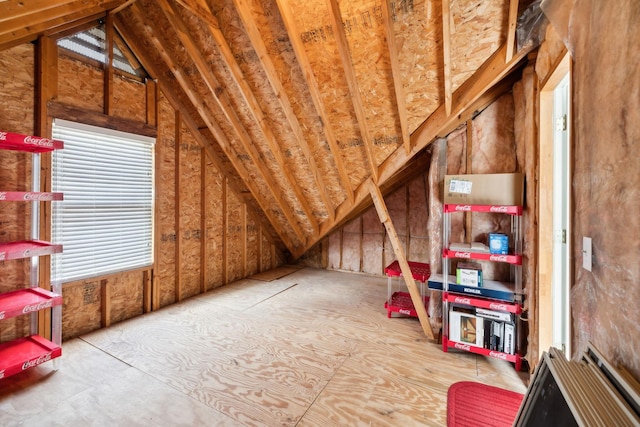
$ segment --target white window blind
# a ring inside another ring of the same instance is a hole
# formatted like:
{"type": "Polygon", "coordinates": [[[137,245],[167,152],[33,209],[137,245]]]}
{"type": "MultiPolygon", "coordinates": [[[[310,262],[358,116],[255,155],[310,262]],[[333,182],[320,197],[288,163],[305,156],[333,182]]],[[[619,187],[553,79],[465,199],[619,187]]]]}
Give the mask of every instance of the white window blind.
{"type": "Polygon", "coordinates": [[[63,120],[55,119],[53,126],[53,138],[64,141],[64,149],[54,151],[52,159],[52,191],[64,192],[64,201],[52,203],[52,242],[63,245],[63,253],[52,256],[52,280],[65,282],[119,272],[151,265],[153,261],[153,174],[155,139],[63,120]]]}

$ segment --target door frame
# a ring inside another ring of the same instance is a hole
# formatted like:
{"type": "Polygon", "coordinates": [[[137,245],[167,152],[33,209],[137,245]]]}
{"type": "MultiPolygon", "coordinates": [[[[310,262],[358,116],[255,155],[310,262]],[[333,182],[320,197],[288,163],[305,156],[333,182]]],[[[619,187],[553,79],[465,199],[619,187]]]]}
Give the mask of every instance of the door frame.
{"type": "MultiPolygon", "coordinates": [[[[541,87],[540,91],[539,175],[538,199],[539,203],[538,254],[538,335],[539,355],[553,345],[554,332],[553,321],[553,253],[554,235],[553,224],[553,184],[554,132],[555,128],[554,113],[554,91],[561,83],[564,77],[568,74],[570,91],[572,86],[571,63],[571,56],[567,51],[541,87]]],[[[569,332],[565,349],[565,354],[570,357],[571,345],[571,316],[567,312],[569,332]]],[[[569,159],[567,159],[570,164],[573,131],[571,118],[566,125],[569,131],[569,159]]],[[[569,229],[566,237],[568,257],[571,257],[571,234],[569,229]]],[[[568,198],[569,218],[572,211],[571,196],[569,191],[568,198]]],[[[568,262],[568,278],[572,277],[572,264],[568,262]]],[[[572,118],[572,107],[569,101],[569,117],[572,118]]],[[[566,306],[568,311],[569,293],[567,291],[567,302],[566,306]]],[[[569,184],[571,181],[571,170],[569,169],[569,184]]],[[[566,283],[570,290],[571,284],[566,283]]]]}

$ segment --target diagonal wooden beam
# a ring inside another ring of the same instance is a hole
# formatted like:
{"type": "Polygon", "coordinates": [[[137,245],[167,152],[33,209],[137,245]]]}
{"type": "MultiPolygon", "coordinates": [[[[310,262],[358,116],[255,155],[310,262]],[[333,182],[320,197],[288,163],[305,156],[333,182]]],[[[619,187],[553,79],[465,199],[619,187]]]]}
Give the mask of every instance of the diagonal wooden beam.
{"type": "Polygon", "coordinates": [[[399,54],[396,42],[392,19],[393,13],[391,8],[394,3],[392,0],[384,0],[384,4],[382,8],[383,21],[389,54],[394,86],[394,90],[397,108],[397,113],[401,126],[403,144],[406,152],[410,152],[410,141],[408,119],[402,74],[400,68],[399,54]]]}
{"type": "Polygon", "coordinates": [[[507,30],[507,40],[506,44],[507,48],[506,56],[506,60],[509,61],[513,56],[515,49],[516,30],[518,14],[519,0],[510,0],[509,10],[509,14],[507,30]]]}
{"type": "MultiPolygon", "coordinates": [[[[170,71],[179,83],[181,88],[190,100],[228,158],[251,192],[269,220],[279,234],[280,237],[290,251],[296,247],[286,234],[276,226],[278,223],[277,219],[271,211],[271,206],[256,186],[246,168],[233,148],[224,133],[220,128],[215,120],[211,115],[210,111],[189,80],[186,78],[187,74],[185,70],[177,64],[164,48],[163,43],[156,37],[151,35],[150,40],[170,71]]],[[[138,15],[140,20],[143,24],[148,26],[144,17],[138,15]]],[[[141,51],[135,52],[135,55],[142,59],[141,51]]],[[[131,38],[127,41],[131,46],[131,38]]],[[[141,12],[138,8],[137,13],[141,12]]],[[[134,4],[134,13],[136,8],[134,4]]]]}
{"type": "MultiPolygon", "coordinates": [[[[267,119],[263,110],[246,80],[244,74],[237,62],[232,51],[220,29],[216,18],[210,10],[206,1],[202,1],[204,7],[210,11],[211,20],[215,25],[206,24],[218,47],[222,60],[228,68],[235,83],[255,122],[259,127],[280,170],[297,199],[314,231],[314,234],[318,234],[319,230],[318,222],[314,215],[311,207],[299,184],[289,171],[284,156],[275,136],[267,124],[267,119]]],[[[211,69],[207,64],[195,43],[191,37],[185,24],[179,15],[176,4],[167,0],[157,0],[165,14],[172,24],[177,29],[183,45],[188,46],[187,50],[194,55],[202,57],[195,62],[205,67],[204,73],[211,73],[211,69]]],[[[254,148],[254,143],[249,145],[254,148]]]]}
{"type": "MultiPolygon", "coordinates": [[[[134,40],[137,40],[121,18],[117,17],[114,21],[117,30],[126,40],[127,44],[132,50],[137,59],[144,63],[144,68],[153,76],[158,79],[159,84],[163,87],[162,91],[174,110],[181,112],[182,119],[192,135],[200,145],[204,148],[207,155],[217,169],[226,177],[232,174],[228,167],[220,160],[218,156],[213,150],[210,142],[201,132],[193,117],[189,113],[186,107],[179,99],[173,91],[174,84],[166,80],[159,71],[156,64],[147,57],[147,52],[134,40]]],[[[248,204],[249,200],[252,196],[244,189],[233,184],[231,180],[229,185],[238,199],[248,204]]],[[[263,213],[257,214],[252,209],[249,214],[255,222],[262,225],[263,229],[268,230],[272,228],[267,226],[263,213]]],[[[278,248],[284,247],[280,241],[276,242],[276,238],[270,233],[265,233],[265,236],[270,243],[277,244],[278,248]]]]}
{"type": "Polygon", "coordinates": [[[442,51],[443,55],[444,87],[445,112],[448,117],[451,114],[453,85],[452,81],[451,62],[451,30],[450,25],[451,21],[450,4],[450,0],[442,0],[442,51]]]}
{"type": "Polygon", "coordinates": [[[59,30],[67,28],[76,22],[107,11],[121,5],[126,0],[53,0],[49,1],[39,0],[24,1],[18,0],[11,0],[0,3],[0,50],[23,43],[32,41],[42,34],[53,34],[59,30]]]}
{"type": "Polygon", "coordinates": [[[126,8],[137,0],[126,0],[119,6],[109,11],[109,14],[114,15],[126,8]]]}
{"type": "Polygon", "coordinates": [[[234,0],[234,4],[253,47],[256,52],[263,69],[281,107],[287,119],[288,123],[297,142],[307,160],[309,167],[314,178],[315,186],[319,191],[323,202],[328,213],[330,221],[335,221],[335,206],[328,193],[323,175],[319,168],[315,158],[307,141],[303,133],[299,122],[292,107],[275,66],[264,43],[254,18],[247,0],[234,0]]]}
{"type": "Polygon", "coordinates": [[[415,309],[424,332],[430,340],[434,340],[434,335],[430,321],[424,305],[424,301],[416,284],[398,235],[389,215],[382,193],[372,180],[367,180],[367,184],[372,199],[380,220],[386,228],[388,236],[401,269],[402,275],[410,294],[415,309]]]}
{"type": "Polygon", "coordinates": [[[350,203],[354,203],[354,194],[340,148],[337,143],[328,115],[326,112],[319,87],[305,49],[298,35],[299,34],[290,6],[283,0],[276,0],[279,10],[288,34],[289,34],[289,39],[295,53],[297,61],[306,80],[310,94],[317,112],[322,122],[325,136],[334,160],[336,164],[336,168],[340,177],[343,188],[347,195],[347,199],[350,203]]]}
{"type": "Polygon", "coordinates": [[[329,9],[331,12],[331,21],[342,63],[345,76],[349,89],[351,95],[351,99],[368,160],[370,172],[374,182],[378,182],[378,168],[373,150],[369,129],[356,75],[354,68],[347,38],[343,24],[341,13],[337,0],[327,0],[329,9]]]}
{"type": "MultiPolygon", "coordinates": [[[[259,154],[253,145],[250,137],[241,123],[225,93],[218,94],[219,85],[213,73],[199,51],[191,43],[192,41],[186,29],[179,26],[174,27],[179,37],[185,46],[190,57],[200,72],[218,106],[229,121],[237,137],[257,169],[277,204],[300,241],[305,243],[305,235],[298,222],[278,191],[276,182],[261,160],[259,154]]],[[[165,49],[163,44],[156,35],[150,39],[176,77],[181,83],[186,92],[197,99],[197,103],[204,109],[204,102],[195,90],[184,72],[175,73],[176,68],[180,68],[165,49]]],[[[138,3],[131,5],[132,10],[147,27],[154,28],[155,24],[148,21],[138,3]]],[[[251,181],[248,172],[246,181],[251,181]]],[[[173,24],[179,24],[178,19],[173,24]]],[[[155,27],[154,32],[159,33],[155,27]]],[[[234,151],[233,157],[237,157],[234,151]]],[[[278,224],[274,222],[274,227],[278,224]]]]}

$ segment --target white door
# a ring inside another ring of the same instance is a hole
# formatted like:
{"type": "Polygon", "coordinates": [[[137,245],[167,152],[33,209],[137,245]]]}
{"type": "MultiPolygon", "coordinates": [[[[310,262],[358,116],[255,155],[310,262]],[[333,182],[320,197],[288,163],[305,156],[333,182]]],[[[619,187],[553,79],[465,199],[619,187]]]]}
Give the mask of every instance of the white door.
{"type": "Polygon", "coordinates": [[[569,155],[570,135],[570,113],[570,79],[567,73],[555,89],[553,95],[553,118],[554,122],[553,155],[553,229],[552,297],[553,305],[552,310],[553,346],[564,351],[565,355],[570,358],[571,323],[569,294],[570,288],[569,243],[570,229],[569,205],[570,185],[569,155]]]}

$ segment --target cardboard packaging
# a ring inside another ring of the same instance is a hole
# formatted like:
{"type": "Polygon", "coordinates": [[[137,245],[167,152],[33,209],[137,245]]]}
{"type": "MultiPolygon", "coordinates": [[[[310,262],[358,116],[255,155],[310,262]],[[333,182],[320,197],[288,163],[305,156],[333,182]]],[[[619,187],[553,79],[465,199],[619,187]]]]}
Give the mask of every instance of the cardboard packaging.
{"type": "Polygon", "coordinates": [[[491,254],[509,254],[509,238],[507,235],[498,233],[489,233],[489,249],[491,254]]]}
{"type": "Polygon", "coordinates": [[[522,206],[524,194],[524,175],[520,173],[503,173],[501,174],[476,174],[454,175],[445,175],[444,190],[444,204],[450,204],[494,205],[511,206],[522,206]]]}
{"type": "Polygon", "coordinates": [[[480,263],[458,263],[456,270],[456,284],[465,286],[482,287],[482,269],[480,263]]]}

